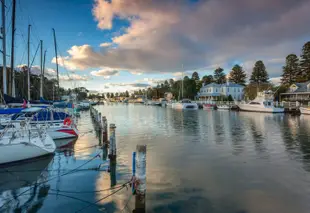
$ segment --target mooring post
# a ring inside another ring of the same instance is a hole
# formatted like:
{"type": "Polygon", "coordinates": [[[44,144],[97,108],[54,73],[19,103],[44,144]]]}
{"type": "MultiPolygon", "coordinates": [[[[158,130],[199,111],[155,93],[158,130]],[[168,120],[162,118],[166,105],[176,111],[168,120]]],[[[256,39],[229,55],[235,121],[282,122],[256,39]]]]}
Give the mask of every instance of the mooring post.
{"type": "Polygon", "coordinates": [[[98,120],[100,131],[102,127],[101,117],[102,117],[100,112],[99,111],[97,119],[98,120]]]}
{"type": "MultiPolygon", "coordinates": [[[[136,169],[136,152],[133,152],[132,155],[132,180],[135,181],[136,169]]],[[[135,192],[135,184],[132,184],[132,194],[136,193],[135,192]]]]}
{"type": "Polygon", "coordinates": [[[102,131],[102,142],[103,144],[107,143],[107,120],[105,116],[102,116],[102,126],[103,124],[102,131]]]}
{"type": "Polygon", "coordinates": [[[116,127],[115,124],[110,124],[110,140],[109,155],[110,160],[116,159],[116,146],[115,131],[116,127]]]}
{"type": "Polygon", "coordinates": [[[145,213],[145,206],[146,186],[146,145],[137,145],[136,150],[136,175],[135,188],[136,192],[135,201],[135,212],[141,213],[145,213]]]}

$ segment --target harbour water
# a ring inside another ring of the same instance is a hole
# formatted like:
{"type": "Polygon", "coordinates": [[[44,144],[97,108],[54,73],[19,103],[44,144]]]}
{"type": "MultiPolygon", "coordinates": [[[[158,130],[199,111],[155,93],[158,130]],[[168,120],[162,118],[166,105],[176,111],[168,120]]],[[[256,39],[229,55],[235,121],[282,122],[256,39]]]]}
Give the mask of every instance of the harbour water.
{"type": "Polygon", "coordinates": [[[132,212],[134,208],[134,200],[130,189],[124,189],[111,196],[110,188],[129,181],[131,177],[131,156],[137,144],[147,144],[147,193],[146,204],[147,212],[170,213],[202,212],[215,213],[272,213],[276,212],[287,213],[296,212],[305,213],[310,211],[310,116],[292,116],[285,114],[269,114],[245,112],[192,110],[186,111],[178,111],[161,107],[130,104],[113,104],[95,107],[107,117],[108,123],[116,123],[117,165],[110,167],[106,155],[106,151],[98,148],[99,141],[95,134],[89,111],[82,112],[78,122],[80,137],[77,141],[62,141],[57,143],[66,146],[58,151],[54,156],[15,166],[0,169],[0,212],[132,212]]]}

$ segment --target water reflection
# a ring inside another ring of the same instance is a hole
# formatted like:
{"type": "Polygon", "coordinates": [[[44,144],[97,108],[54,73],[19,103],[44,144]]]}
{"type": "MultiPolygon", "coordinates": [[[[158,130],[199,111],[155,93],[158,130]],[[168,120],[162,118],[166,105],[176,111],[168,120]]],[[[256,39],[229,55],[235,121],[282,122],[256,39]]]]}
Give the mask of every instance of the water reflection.
{"type": "Polygon", "coordinates": [[[0,193],[1,191],[0,200],[1,206],[4,205],[1,210],[5,210],[7,212],[23,212],[26,208],[28,212],[36,212],[40,209],[43,204],[43,202],[48,193],[49,189],[49,184],[36,184],[46,180],[48,176],[47,168],[53,157],[51,155],[46,157],[37,159],[33,161],[18,164],[6,167],[1,167],[0,170],[1,175],[0,182],[0,193]],[[19,195],[28,189],[28,192],[19,197],[19,195]]]}

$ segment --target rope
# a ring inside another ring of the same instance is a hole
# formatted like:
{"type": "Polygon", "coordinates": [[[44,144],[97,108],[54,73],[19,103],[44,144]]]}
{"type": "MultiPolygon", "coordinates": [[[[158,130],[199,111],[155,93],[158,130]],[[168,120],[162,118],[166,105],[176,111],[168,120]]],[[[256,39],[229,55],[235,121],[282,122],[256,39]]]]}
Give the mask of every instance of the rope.
{"type": "MultiPolygon", "coordinates": [[[[21,193],[16,196],[15,195],[15,200],[17,198],[21,196],[32,189],[36,186],[37,186],[50,181],[56,178],[62,177],[66,175],[71,174],[78,170],[80,168],[87,164],[93,160],[97,157],[98,157],[99,154],[96,155],[92,158],[81,165],[72,170],[70,170],[70,171],[57,176],[53,177],[38,184],[37,183],[33,185],[33,186],[21,193]]],[[[0,208],[1,209],[6,205],[10,203],[13,199],[9,200],[9,201],[4,203],[0,208]]]]}
{"type": "MultiPolygon", "coordinates": [[[[124,184],[122,188],[119,189],[104,197],[94,202],[93,204],[96,204],[101,201],[115,194],[120,191],[126,187],[127,189],[127,184],[124,184]]],[[[92,205],[87,205],[89,206],[86,206],[76,211],[75,212],[75,213],[80,212],[86,209],[92,205]]]]}
{"type": "MultiPolygon", "coordinates": [[[[122,212],[127,208],[130,201],[133,195],[131,194],[125,205],[121,211],[119,212],[122,212]]],[[[130,210],[129,209],[129,211],[130,211],[130,210]]]]}

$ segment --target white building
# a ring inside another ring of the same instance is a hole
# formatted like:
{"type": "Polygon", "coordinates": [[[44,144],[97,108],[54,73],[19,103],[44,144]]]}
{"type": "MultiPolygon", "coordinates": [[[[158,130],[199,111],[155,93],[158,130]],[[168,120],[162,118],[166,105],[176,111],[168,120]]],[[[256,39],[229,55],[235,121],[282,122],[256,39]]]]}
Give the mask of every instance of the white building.
{"type": "Polygon", "coordinates": [[[244,93],[243,88],[244,90],[244,86],[237,84],[229,82],[225,83],[227,84],[219,84],[213,83],[205,85],[202,86],[197,96],[201,100],[220,100],[221,95],[222,96],[226,96],[227,97],[230,95],[235,100],[239,101],[243,99],[244,93]]]}

